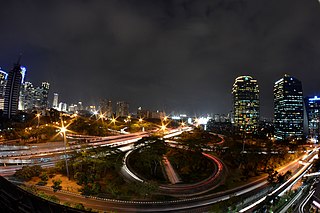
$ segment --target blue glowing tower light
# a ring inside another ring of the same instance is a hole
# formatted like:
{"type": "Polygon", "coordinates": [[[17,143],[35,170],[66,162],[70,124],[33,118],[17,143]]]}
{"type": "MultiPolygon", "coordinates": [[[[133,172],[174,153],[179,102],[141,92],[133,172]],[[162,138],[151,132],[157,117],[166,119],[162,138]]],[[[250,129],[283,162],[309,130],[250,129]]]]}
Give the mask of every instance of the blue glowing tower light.
{"type": "Polygon", "coordinates": [[[26,67],[22,66],[20,66],[22,78],[21,83],[22,85],[24,82],[24,81],[26,73],[26,67]]]}

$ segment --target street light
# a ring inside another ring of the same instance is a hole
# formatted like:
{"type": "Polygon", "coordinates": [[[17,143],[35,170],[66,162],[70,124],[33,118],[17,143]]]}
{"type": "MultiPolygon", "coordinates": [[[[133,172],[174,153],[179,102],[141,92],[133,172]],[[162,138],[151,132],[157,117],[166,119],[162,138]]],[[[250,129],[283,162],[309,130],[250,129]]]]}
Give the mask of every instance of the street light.
{"type": "Polygon", "coordinates": [[[181,124],[181,128],[184,128],[185,126],[185,124],[182,120],[181,124]]]}
{"type": "Polygon", "coordinates": [[[66,132],[68,131],[66,127],[64,125],[64,121],[63,123],[61,119],[61,123],[60,132],[61,133],[63,134],[64,144],[64,150],[65,158],[66,170],[68,179],[70,179],[69,174],[68,164],[67,160],[66,147],[67,140],[66,137],[66,132]]]}
{"type": "Polygon", "coordinates": [[[164,131],[166,130],[166,126],[163,124],[162,123],[161,130],[164,131]]]}
{"type": "MultiPolygon", "coordinates": [[[[141,127],[143,121],[144,120],[140,117],[138,121],[139,121],[139,126],[141,127]]],[[[145,130],[144,131],[144,127],[143,125],[141,131],[144,132],[145,130]]]]}
{"type": "Polygon", "coordinates": [[[112,122],[114,126],[116,122],[116,118],[113,117],[111,120],[111,124],[112,122]]]}
{"type": "Polygon", "coordinates": [[[100,119],[104,119],[104,115],[102,114],[100,114],[99,117],[100,119]]]}

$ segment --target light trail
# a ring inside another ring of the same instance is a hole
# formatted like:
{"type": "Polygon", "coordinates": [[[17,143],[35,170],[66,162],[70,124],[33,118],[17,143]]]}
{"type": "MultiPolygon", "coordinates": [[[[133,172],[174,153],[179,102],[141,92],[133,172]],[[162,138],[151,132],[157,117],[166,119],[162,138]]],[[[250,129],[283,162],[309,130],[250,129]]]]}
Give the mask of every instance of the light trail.
{"type": "Polygon", "coordinates": [[[299,206],[299,211],[300,213],[304,213],[304,210],[303,210],[306,204],[313,195],[315,193],[315,189],[313,189],[313,190],[309,192],[309,194],[302,202],[299,206]]]}
{"type": "MultiPolygon", "coordinates": [[[[304,176],[306,172],[310,170],[312,167],[312,161],[317,157],[316,155],[314,156],[300,169],[298,173],[297,173],[280,186],[275,190],[268,194],[268,196],[272,196],[276,193],[281,190],[284,190],[278,195],[280,196],[284,194],[287,191],[300,179],[304,176]],[[285,186],[288,184],[289,184],[287,187],[285,186]],[[290,184],[288,183],[293,182],[290,184]],[[285,189],[282,188],[286,187],[285,188],[285,189]]],[[[244,208],[239,211],[240,213],[245,212],[258,205],[266,200],[267,196],[265,196],[263,197],[252,204],[244,208]]],[[[305,159],[306,159],[315,153],[314,151],[316,151],[319,149],[314,149],[305,159]]]]}

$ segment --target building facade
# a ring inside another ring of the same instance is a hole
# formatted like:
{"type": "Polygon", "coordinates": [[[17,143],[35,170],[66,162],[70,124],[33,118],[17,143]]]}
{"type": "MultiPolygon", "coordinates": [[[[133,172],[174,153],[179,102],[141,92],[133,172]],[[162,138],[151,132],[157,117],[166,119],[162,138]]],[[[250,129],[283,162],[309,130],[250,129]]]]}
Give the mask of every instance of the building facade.
{"type": "Polygon", "coordinates": [[[22,84],[20,93],[19,102],[19,110],[21,110],[25,111],[37,109],[37,110],[41,109],[45,109],[48,108],[48,97],[50,85],[48,82],[42,82],[41,86],[35,88],[31,82],[26,81],[22,84]]]}
{"type": "Polygon", "coordinates": [[[8,74],[0,68],[0,110],[3,110],[4,108],[4,104],[5,88],[7,80],[7,78],[8,74]]]}
{"type": "Polygon", "coordinates": [[[12,70],[8,73],[7,82],[5,91],[4,106],[4,115],[10,119],[15,115],[17,115],[20,90],[22,79],[22,71],[20,63],[19,64],[19,60],[14,66],[12,70]]]}
{"type": "Polygon", "coordinates": [[[103,115],[109,118],[111,118],[113,115],[113,111],[112,102],[111,100],[103,99],[100,102],[100,110],[103,115]]]}
{"type": "Polygon", "coordinates": [[[59,96],[58,93],[55,93],[53,94],[54,98],[53,96],[53,101],[52,108],[57,109],[58,109],[58,104],[59,104],[58,100],[59,96]]]}
{"type": "Polygon", "coordinates": [[[67,112],[68,111],[68,107],[66,103],[60,102],[59,104],[58,111],[67,112]]]}
{"type": "Polygon", "coordinates": [[[123,101],[119,101],[118,103],[117,101],[116,110],[116,117],[127,117],[129,114],[129,105],[128,103],[123,101]]]}
{"type": "Polygon", "coordinates": [[[308,126],[308,136],[309,138],[314,140],[314,142],[317,142],[319,138],[319,133],[320,128],[319,124],[320,120],[320,97],[316,96],[312,97],[309,97],[305,98],[305,103],[307,116],[308,126]]]}
{"type": "Polygon", "coordinates": [[[237,131],[249,133],[253,133],[256,132],[259,123],[260,111],[259,89],[258,85],[257,80],[250,76],[241,76],[236,78],[232,88],[233,102],[233,125],[237,131]]]}
{"type": "Polygon", "coordinates": [[[49,96],[50,83],[48,82],[42,82],[41,87],[41,95],[40,108],[45,109],[47,109],[49,107],[48,94],[49,96]]]}
{"type": "Polygon", "coordinates": [[[297,79],[293,77],[286,74],[286,75],[275,83],[274,88],[274,120],[275,136],[277,140],[293,139],[297,139],[299,140],[303,138],[303,121],[304,117],[303,113],[304,109],[303,104],[303,98],[302,83],[297,79]]]}
{"type": "Polygon", "coordinates": [[[22,84],[20,93],[19,102],[19,110],[21,110],[25,111],[33,109],[34,105],[34,88],[32,83],[27,81],[22,84]]]}

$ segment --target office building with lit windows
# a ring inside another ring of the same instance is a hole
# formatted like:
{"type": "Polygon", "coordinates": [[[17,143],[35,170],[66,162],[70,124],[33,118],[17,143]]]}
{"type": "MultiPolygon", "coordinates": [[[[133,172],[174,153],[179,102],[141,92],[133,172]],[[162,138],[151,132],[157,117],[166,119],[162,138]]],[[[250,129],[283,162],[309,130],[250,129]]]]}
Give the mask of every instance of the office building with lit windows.
{"type": "Polygon", "coordinates": [[[320,128],[319,124],[320,120],[320,97],[316,96],[312,97],[309,97],[305,98],[305,103],[307,116],[308,126],[308,137],[314,141],[312,142],[317,142],[319,137],[319,132],[320,128]]]}
{"type": "Polygon", "coordinates": [[[34,107],[37,109],[44,109],[48,108],[49,103],[48,102],[48,97],[50,86],[51,85],[47,82],[42,82],[40,87],[37,87],[34,92],[34,107]]]}
{"type": "Polygon", "coordinates": [[[58,101],[59,97],[58,93],[54,93],[53,96],[53,101],[52,108],[57,109],[58,109],[58,103],[59,105],[58,101]]]}
{"type": "Polygon", "coordinates": [[[303,138],[303,114],[304,110],[303,103],[303,94],[301,81],[293,77],[286,74],[283,78],[275,82],[274,89],[274,120],[275,136],[277,140],[295,139],[299,140],[303,138]]]}
{"type": "Polygon", "coordinates": [[[21,110],[25,111],[33,109],[34,105],[34,90],[35,90],[33,85],[31,82],[25,81],[21,86],[19,101],[19,110],[21,110]]]}
{"type": "Polygon", "coordinates": [[[123,101],[119,101],[118,103],[117,101],[116,108],[116,116],[119,117],[127,117],[129,114],[129,105],[128,103],[123,101]]]}
{"type": "Polygon", "coordinates": [[[113,117],[113,111],[112,102],[111,100],[103,99],[100,102],[100,111],[104,116],[109,118],[113,117]]]}
{"type": "Polygon", "coordinates": [[[7,78],[8,74],[0,68],[0,110],[3,110],[4,108],[4,104],[5,88],[7,80],[7,78]]]}
{"type": "Polygon", "coordinates": [[[22,79],[22,71],[20,63],[20,58],[16,64],[15,63],[13,69],[8,73],[6,87],[5,91],[4,106],[4,114],[7,118],[11,119],[13,116],[17,114],[18,110],[18,106],[20,90],[22,79]]]}
{"type": "Polygon", "coordinates": [[[249,133],[253,133],[257,130],[259,122],[260,111],[259,90],[257,80],[250,76],[241,76],[236,78],[232,88],[233,102],[233,125],[237,131],[249,133]]]}

